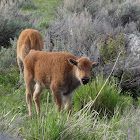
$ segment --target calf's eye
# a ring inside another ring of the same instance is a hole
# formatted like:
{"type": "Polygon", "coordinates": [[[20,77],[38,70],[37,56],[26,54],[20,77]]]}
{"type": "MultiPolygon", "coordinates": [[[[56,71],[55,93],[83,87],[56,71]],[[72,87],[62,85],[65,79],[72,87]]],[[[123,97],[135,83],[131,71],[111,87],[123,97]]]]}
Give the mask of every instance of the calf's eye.
{"type": "Polygon", "coordinates": [[[80,66],[79,68],[78,66],[78,70],[81,70],[80,66]]]}

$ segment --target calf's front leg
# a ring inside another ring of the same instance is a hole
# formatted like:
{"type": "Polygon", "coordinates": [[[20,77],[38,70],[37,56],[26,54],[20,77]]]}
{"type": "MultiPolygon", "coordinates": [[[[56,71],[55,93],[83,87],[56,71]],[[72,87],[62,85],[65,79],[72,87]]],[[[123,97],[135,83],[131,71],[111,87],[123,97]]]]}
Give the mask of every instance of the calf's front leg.
{"type": "MultiPolygon", "coordinates": [[[[65,110],[69,105],[70,101],[71,103],[72,96],[72,92],[71,94],[65,95],[63,96],[64,108],[65,110]]],[[[67,121],[68,119],[71,114],[72,110],[72,106],[71,104],[68,110],[67,117],[67,121]]]]}
{"type": "Polygon", "coordinates": [[[62,97],[61,92],[60,92],[56,83],[53,83],[51,86],[52,96],[53,94],[53,99],[58,108],[59,112],[61,111],[62,103],[62,97]]]}

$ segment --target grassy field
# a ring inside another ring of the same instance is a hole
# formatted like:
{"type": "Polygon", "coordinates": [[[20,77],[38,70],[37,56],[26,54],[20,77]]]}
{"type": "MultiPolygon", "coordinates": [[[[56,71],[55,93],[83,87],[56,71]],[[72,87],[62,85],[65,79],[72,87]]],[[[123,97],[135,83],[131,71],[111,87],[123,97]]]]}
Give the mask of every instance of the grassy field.
{"type": "MultiPolygon", "coordinates": [[[[71,115],[68,120],[66,114],[67,110],[61,114],[58,119],[58,112],[52,100],[52,96],[50,90],[44,90],[41,96],[41,115],[37,117],[34,102],[33,103],[33,119],[29,119],[28,112],[25,95],[25,86],[24,81],[19,81],[19,69],[16,62],[16,47],[17,39],[14,39],[11,44],[11,48],[6,49],[1,47],[0,54],[1,59],[0,64],[0,128],[0,132],[14,136],[22,139],[31,140],[72,140],[70,139],[77,140],[113,140],[111,139],[120,140],[134,139],[139,140],[140,138],[140,99],[136,102],[134,101],[129,92],[122,94],[121,88],[116,84],[116,80],[112,76],[106,83],[103,89],[102,88],[106,80],[107,79],[103,79],[103,75],[98,76],[94,77],[93,81],[86,85],[87,86],[82,86],[75,91],[72,101],[73,110],[71,115]],[[100,91],[100,95],[96,100],[96,98],[100,91]]],[[[33,14],[40,18],[42,17],[40,30],[48,24],[46,23],[53,20],[56,7],[58,7],[62,0],[33,0],[34,3],[29,6],[23,8],[22,10],[33,14]]]]}
{"type": "Polygon", "coordinates": [[[38,8],[36,10],[42,14],[44,15],[42,16],[46,16],[44,17],[50,20],[54,19],[54,14],[56,10],[56,9],[62,2],[62,0],[46,0],[48,1],[44,0],[33,0],[34,3],[36,8],[38,8]]]}
{"type": "Polygon", "coordinates": [[[35,106],[33,102],[33,120],[29,119],[28,113],[28,109],[26,104],[25,95],[25,88],[24,81],[22,85],[18,84],[19,78],[19,72],[17,67],[13,67],[11,71],[6,77],[2,77],[1,85],[0,106],[0,131],[17,136],[23,139],[24,138],[28,140],[33,139],[37,140],[48,139],[92,139],[128,139],[132,137],[139,139],[139,120],[140,110],[139,106],[133,106],[133,100],[129,95],[125,96],[121,95],[121,89],[116,86],[114,80],[108,81],[104,88],[103,87],[102,93],[95,102],[93,102],[103,85],[105,81],[104,81],[102,76],[95,78],[92,82],[85,86],[81,86],[80,88],[75,91],[73,98],[73,111],[68,121],[66,116],[66,112],[60,115],[60,118],[58,118],[58,113],[56,107],[52,101],[52,96],[50,91],[46,90],[42,93],[41,98],[41,115],[39,118],[36,114],[35,106]]]}
{"type": "Polygon", "coordinates": [[[29,2],[29,5],[27,5],[22,8],[23,10],[23,11],[31,13],[36,16],[36,17],[40,19],[40,28],[43,28],[43,30],[45,26],[46,28],[50,22],[51,24],[55,18],[55,14],[57,9],[60,5],[61,3],[62,5],[63,0],[32,0],[30,4],[29,2]]]}

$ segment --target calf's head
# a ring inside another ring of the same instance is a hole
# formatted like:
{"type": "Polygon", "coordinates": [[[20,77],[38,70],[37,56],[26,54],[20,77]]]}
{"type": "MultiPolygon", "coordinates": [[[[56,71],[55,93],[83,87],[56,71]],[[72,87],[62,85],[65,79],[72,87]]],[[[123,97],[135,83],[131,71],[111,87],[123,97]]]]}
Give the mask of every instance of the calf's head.
{"type": "Polygon", "coordinates": [[[81,58],[77,60],[75,60],[71,58],[69,59],[69,63],[75,66],[75,74],[77,75],[75,75],[82,85],[84,85],[88,83],[90,79],[90,75],[93,67],[98,66],[99,63],[97,62],[93,62],[93,63],[88,59],[84,57],[82,58],[81,58]]]}

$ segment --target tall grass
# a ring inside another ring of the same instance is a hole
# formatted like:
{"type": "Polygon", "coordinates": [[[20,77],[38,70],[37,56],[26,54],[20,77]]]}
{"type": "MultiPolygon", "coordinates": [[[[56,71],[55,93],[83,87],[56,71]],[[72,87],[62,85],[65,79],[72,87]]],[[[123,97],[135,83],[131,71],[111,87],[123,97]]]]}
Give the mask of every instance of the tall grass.
{"type": "MultiPolygon", "coordinates": [[[[132,98],[128,96],[129,97],[122,96],[121,93],[121,88],[117,86],[116,82],[115,82],[114,78],[111,78],[110,81],[108,81],[101,92],[101,93],[97,99],[95,101],[91,108],[93,109],[91,110],[97,110],[95,111],[100,112],[100,114],[104,115],[104,113],[108,114],[110,117],[110,115],[113,116],[115,110],[119,105],[120,111],[121,111],[128,106],[131,106],[132,102],[132,98]]],[[[80,88],[75,91],[75,94],[73,98],[74,104],[74,109],[76,112],[83,108],[86,104],[92,100],[94,100],[101,89],[104,83],[103,75],[99,76],[101,77],[96,77],[91,83],[86,85],[86,87],[81,86],[80,88]]]]}
{"type": "MultiPolygon", "coordinates": [[[[123,113],[123,114],[124,115],[120,114],[120,111],[116,109],[112,118],[108,119],[108,117],[104,113],[104,117],[100,118],[99,114],[95,111],[89,114],[84,114],[79,121],[79,116],[75,116],[74,113],[69,119],[68,121],[66,118],[66,114],[61,115],[60,119],[59,117],[58,119],[58,113],[55,108],[50,105],[48,105],[48,110],[46,114],[43,113],[40,117],[37,117],[34,113],[34,118],[35,119],[31,120],[25,114],[27,113],[22,114],[23,110],[19,106],[18,111],[13,112],[13,110],[8,111],[1,119],[1,127],[0,129],[6,133],[17,134],[23,139],[24,137],[28,140],[32,140],[32,139],[36,140],[57,139],[82,139],[80,140],[87,139],[91,140],[95,139],[98,140],[103,139],[107,140],[108,139],[127,139],[136,138],[136,140],[138,140],[139,136],[139,121],[140,109],[138,108],[136,109],[132,107],[132,109],[130,108],[126,108],[123,113]]],[[[46,104],[44,104],[43,109],[42,111],[46,109],[46,104]]]]}
{"type": "Polygon", "coordinates": [[[136,122],[138,123],[139,118],[138,118],[140,111],[139,109],[136,110],[132,108],[131,110],[125,110],[124,112],[125,115],[121,117],[119,117],[119,111],[115,111],[113,116],[110,120],[105,116],[101,119],[95,112],[90,114],[90,115],[85,114],[82,119],[78,122],[76,123],[74,119],[72,117],[68,122],[67,121],[65,125],[68,125],[68,128],[62,132],[62,138],[60,139],[85,139],[94,140],[92,139],[98,140],[102,139],[106,140],[111,139],[121,139],[119,140],[135,138],[138,140],[139,136],[139,124],[135,124],[136,122]],[[130,125],[131,127],[131,128],[129,127],[130,125]],[[137,114],[136,112],[137,110],[137,114]],[[125,114],[126,113],[128,114],[125,114]]]}

